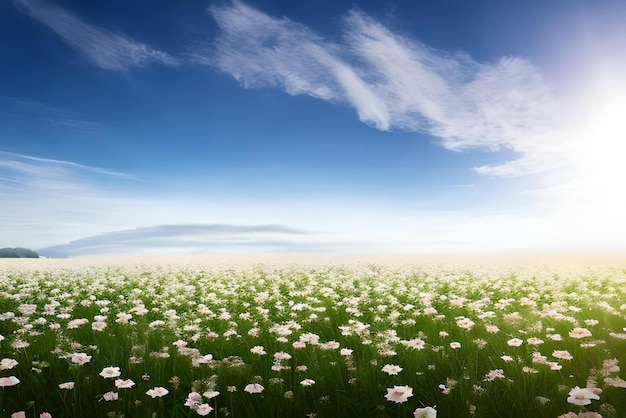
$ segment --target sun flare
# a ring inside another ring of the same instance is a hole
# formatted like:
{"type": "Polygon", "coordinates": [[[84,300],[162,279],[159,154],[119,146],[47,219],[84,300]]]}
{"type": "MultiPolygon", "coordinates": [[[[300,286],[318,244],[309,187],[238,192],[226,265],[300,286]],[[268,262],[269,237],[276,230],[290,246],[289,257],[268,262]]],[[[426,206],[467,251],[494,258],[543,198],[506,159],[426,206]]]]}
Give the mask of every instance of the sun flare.
{"type": "Polygon", "coordinates": [[[615,83],[598,85],[584,93],[584,103],[578,107],[577,119],[572,123],[561,143],[562,147],[562,155],[568,163],[566,176],[567,180],[559,179],[555,180],[555,187],[546,190],[547,198],[551,203],[553,209],[551,218],[545,223],[541,233],[567,246],[580,247],[593,240],[596,251],[618,245],[626,231],[626,225],[623,220],[623,214],[626,210],[626,195],[623,191],[626,177],[626,98],[626,88],[622,88],[623,84],[615,83]]]}
{"type": "Polygon", "coordinates": [[[571,157],[576,167],[577,173],[575,183],[580,194],[579,199],[588,200],[595,205],[611,204],[623,207],[626,201],[622,192],[624,180],[626,179],[626,163],[624,159],[626,148],[626,92],[620,90],[618,94],[612,94],[593,101],[589,104],[590,110],[575,133],[572,141],[573,147],[571,157]]]}

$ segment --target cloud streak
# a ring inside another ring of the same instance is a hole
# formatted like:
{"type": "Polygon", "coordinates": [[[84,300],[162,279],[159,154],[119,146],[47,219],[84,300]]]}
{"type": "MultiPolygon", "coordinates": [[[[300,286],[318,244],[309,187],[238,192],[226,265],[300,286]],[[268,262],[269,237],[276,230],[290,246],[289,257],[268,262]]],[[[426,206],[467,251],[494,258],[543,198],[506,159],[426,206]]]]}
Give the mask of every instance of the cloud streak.
{"type": "Polygon", "coordinates": [[[120,226],[118,212],[143,207],[147,204],[138,200],[129,192],[122,191],[137,185],[138,181],[130,175],[112,170],[65,161],[0,151],[0,200],[7,203],[0,205],[0,236],[7,244],[31,247],[74,238],[81,235],[106,231],[120,226]]]}
{"type": "Polygon", "coordinates": [[[455,151],[474,149],[495,151],[506,150],[516,153],[518,158],[499,165],[474,168],[481,174],[496,176],[517,176],[554,168],[563,157],[558,151],[558,142],[563,139],[555,134],[558,105],[548,85],[530,62],[519,57],[503,57],[491,63],[480,63],[463,53],[451,54],[434,49],[418,41],[395,33],[360,11],[352,10],[343,19],[343,37],[335,43],[323,38],[303,25],[285,18],[274,18],[241,3],[236,2],[225,6],[213,6],[209,9],[220,30],[218,38],[204,49],[194,51],[194,60],[214,67],[232,76],[246,88],[277,87],[292,95],[304,94],[334,103],[346,103],[355,108],[361,121],[383,131],[392,130],[425,133],[438,137],[442,146],[455,151]]]}
{"type": "Polygon", "coordinates": [[[177,65],[177,60],[168,54],[151,48],[124,35],[91,25],[61,8],[50,3],[37,0],[14,0],[17,6],[26,13],[51,29],[66,43],[78,51],[101,69],[123,71],[133,67],[142,67],[152,63],[159,63],[169,65],[177,65]]]}
{"type": "MultiPolygon", "coordinates": [[[[290,199],[277,203],[274,199],[264,202],[213,195],[202,198],[181,198],[178,194],[156,196],[144,188],[146,181],[118,171],[73,162],[0,151],[0,226],[0,246],[39,248],[44,256],[66,257],[87,254],[151,251],[194,252],[208,251],[215,252],[233,251],[238,252],[351,251],[356,247],[362,248],[368,245],[326,232],[310,232],[319,230],[319,224],[306,221],[308,215],[302,213],[303,204],[290,199]],[[308,225],[305,230],[284,225],[308,225]]],[[[322,206],[316,212],[315,219],[326,216],[322,206]]],[[[336,215],[337,209],[326,209],[336,215]]]]}
{"type": "Polygon", "coordinates": [[[91,121],[76,118],[72,112],[27,98],[22,97],[0,96],[0,117],[5,117],[18,118],[30,122],[36,122],[45,124],[49,126],[59,126],[79,131],[101,131],[105,128],[100,124],[91,121]]]}
{"type": "Polygon", "coordinates": [[[45,192],[49,193],[53,190],[50,186],[54,184],[60,190],[66,190],[97,186],[102,187],[101,181],[102,177],[106,177],[109,184],[113,184],[115,180],[122,181],[135,179],[127,174],[98,167],[84,165],[69,161],[58,160],[0,151],[0,191],[19,186],[19,192],[38,194],[45,192]]]}
{"type": "Polygon", "coordinates": [[[161,225],[116,231],[75,240],[68,243],[39,249],[41,255],[55,257],[64,257],[91,254],[132,252],[137,250],[146,251],[174,251],[181,250],[187,252],[199,251],[250,248],[259,250],[274,249],[287,250],[294,247],[303,248],[311,244],[294,242],[292,238],[311,234],[309,232],[280,225],[238,225],[216,224],[211,225],[195,224],[182,224],[180,225],[161,225]]]}

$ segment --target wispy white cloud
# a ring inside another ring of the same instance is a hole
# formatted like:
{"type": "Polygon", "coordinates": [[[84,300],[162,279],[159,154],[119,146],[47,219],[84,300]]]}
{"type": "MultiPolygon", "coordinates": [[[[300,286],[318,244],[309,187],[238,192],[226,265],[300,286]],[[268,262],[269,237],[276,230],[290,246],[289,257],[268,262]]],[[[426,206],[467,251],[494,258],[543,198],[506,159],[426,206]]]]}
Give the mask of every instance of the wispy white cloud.
{"type": "Polygon", "coordinates": [[[222,31],[222,36],[215,40],[215,49],[194,52],[193,59],[197,62],[214,65],[220,69],[232,75],[246,87],[263,87],[270,86],[281,87],[291,95],[306,94],[327,100],[339,99],[337,84],[328,74],[328,65],[325,60],[334,61],[333,56],[326,50],[323,40],[301,24],[285,19],[275,19],[244,5],[238,4],[233,7],[222,7],[214,6],[210,8],[222,31]]]}
{"type": "MultiPolygon", "coordinates": [[[[54,201],[61,205],[67,205],[74,197],[87,196],[95,196],[108,190],[113,192],[121,183],[130,183],[138,181],[133,176],[112,170],[79,164],[74,162],[51,159],[0,151],[0,192],[11,193],[23,196],[32,201],[39,199],[50,202],[54,201]]],[[[77,208],[69,205],[68,211],[81,211],[80,204],[77,208]]],[[[9,209],[15,208],[18,202],[14,202],[9,209]]]]}
{"type": "Polygon", "coordinates": [[[69,161],[44,158],[21,154],[0,151],[0,167],[11,168],[15,171],[23,174],[41,176],[46,175],[50,178],[68,178],[70,175],[74,177],[80,172],[87,174],[94,174],[131,179],[134,177],[124,173],[92,166],[85,165],[69,161]]]}
{"type": "Polygon", "coordinates": [[[332,102],[347,103],[355,108],[361,121],[382,130],[396,130],[427,133],[439,138],[441,145],[452,150],[478,149],[495,151],[504,150],[513,151],[519,158],[493,166],[475,167],[478,173],[495,176],[517,176],[553,168],[563,160],[559,145],[563,138],[556,134],[558,107],[549,86],[535,67],[527,60],[517,57],[504,57],[489,63],[478,62],[465,53],[452,54],[434,49],[414,39],[395,33],[360,11],[354,9],[344,17],[343,37],[335,42],[324,39],[303,25],[285,18],[277,19],[236,1],[227,6],[213,6],[209,9],[220,29],[218,38],[204,50],[194,50],[195,60],[215,67],[233,76],[245,87],[277,87],[292,95],[304,94],[332,102]]]}
{"type": "Polygon", "coordinates": [[[282,251],[290,251],[294,248],[313,247],[310,243],[296,241],[297,237],[311,233],[282,225],[178,224],[180,225],[161,225],[136,228],[111,232],[83,238],[66,243],[39,249],[40,255],[55,257],[63,257],[89,254],[135,252],[139,250],[144,251],[192,252],[229,250],[244,247],[253,251],[272,249],[282,251]]]}
{"type": "Polygon", "coordinates": [[[177,60],[165,52],[152,49],[146,45],[134,40],[127,36],[88,24],[65,10],[51,3],[37,0],[14,0],[18,7],[32,17],[50,28],[66,43],[77,50],[99,67],[108,70],[126,70],[133,67],[145,66],[151,63],[160,63],[168,65],[175,65],[177,60]]]}
{"type": "Polygon", "coordinates": [[[299,212],[293,207],[278,211],[274,200],[262,203],[212,196],[197,198],[160,191],[158,197],[142,187],[146,182],[124,172],[67,161],[0,151],[0,225],[0,247],[14,247],[19,246],[45,250],[46,254],[58,256],[114,252],[159,251],[191,252],[204,251],[243,251],[247,252],[296,251],[330,251],[355,245],[361,248],[366,244],[350,242],[327,233],[322,237],[311,232],[317,227],[304,229],[287,225],[312,225],[307,219],[310,215],[292,217],[288,215],[299,212]]]}
{"type": "Polygon", "coordinates": [[[115,215],[134,207],[145,206],[125,189],[138,183],[132,176],[112,170],[78,164],[74,162],[51,159],[0,151],[0,199],[3,203],[0,207],[0,236],[7,245],[38,246],[101,232],[122,226],[120,216],[115,215]]]}
{"type": "Polygon", "coordinates": [[[100,131],[104,129],[104,125],[77,117],[73,112],[24,97],[0,96],[0,117],[7,117],[21,119],[30,122],[35,122],[45,124],[49,126],[58,126],[80,131],[100,131]]]}

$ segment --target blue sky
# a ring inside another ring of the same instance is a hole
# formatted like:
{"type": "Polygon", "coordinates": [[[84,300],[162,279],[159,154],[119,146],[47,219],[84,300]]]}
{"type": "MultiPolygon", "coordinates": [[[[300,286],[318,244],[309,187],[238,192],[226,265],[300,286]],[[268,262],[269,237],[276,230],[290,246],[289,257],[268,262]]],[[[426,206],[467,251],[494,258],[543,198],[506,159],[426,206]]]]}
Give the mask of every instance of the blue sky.
{"type": "Polygon", "coordinates": [[[327,1],[80,1],[0,0],[0,246],[25,246],[53,256],[142,251],[197,252],[478,252],[482,251],[621,252],[626,250],[623,191],[626,96],[626,4],[620,1],[436,1],[361,2],[327,1]]]}

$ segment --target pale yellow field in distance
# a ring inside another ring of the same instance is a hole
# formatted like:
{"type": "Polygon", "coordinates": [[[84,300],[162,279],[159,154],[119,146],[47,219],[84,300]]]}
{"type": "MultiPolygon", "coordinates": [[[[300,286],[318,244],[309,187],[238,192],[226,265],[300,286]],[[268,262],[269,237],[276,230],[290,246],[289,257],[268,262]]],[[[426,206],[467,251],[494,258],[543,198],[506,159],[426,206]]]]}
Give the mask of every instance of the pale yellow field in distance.
{"type": "Polygon", "coordinates": [[[459,268],[470,268],[487,269],[494,272],[523,269],[528,273],[543,273],[593,271],[608,268],[626,268],[626,254],[600,254],[596,255],[564,254],[553,255],[543,254],[340,254],[196,254],[192,255],[182,254],[140,254],[84,256],[62,259],[0,259],[0,266],[49,267],[55,266],[148,264],[214,266],[248,266],[257,264],[279,266],[287,266],[291,264],[318,265],[369,265],[367,264],[413,267],[425,267],[450,269],[459,268]]]}

